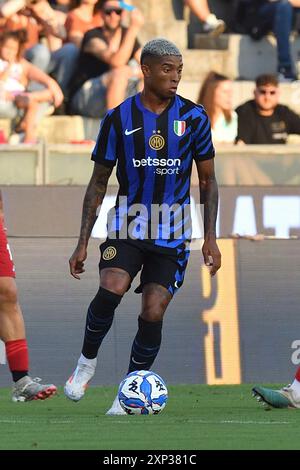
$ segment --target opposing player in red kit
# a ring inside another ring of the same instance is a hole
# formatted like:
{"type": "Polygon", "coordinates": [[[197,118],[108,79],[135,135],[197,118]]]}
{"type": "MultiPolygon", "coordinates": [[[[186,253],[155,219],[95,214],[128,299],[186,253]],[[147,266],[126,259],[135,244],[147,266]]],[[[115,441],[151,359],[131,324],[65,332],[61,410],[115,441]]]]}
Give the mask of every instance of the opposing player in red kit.
{"type": "Polygon", "coordinates": [[[300,367],[298,367],[294,378],[292,383],[278,390],[267,388],[260,386],[255,386],[252,390],[254,395],[257,399],[265,404],[270,406],[274,408],[300,408],[300,367]]]}
{"type": "Polygon", "coordinates": [[[51,384],[44,385],[39,383],[39,379],[32,379],[28,374],[29,364],[28,349],[25,334],[25,327],[22,312],[17,297],[17,289],[15,279],[15,270],[5,232],[2,199],[0,190],[0,339],[4,341],[7,359],[14,383],[12,393],[12,400],[15,402],[21,402],[35,400],[43,400],[51,396],[56,393],[56,387],[51,384]]]}

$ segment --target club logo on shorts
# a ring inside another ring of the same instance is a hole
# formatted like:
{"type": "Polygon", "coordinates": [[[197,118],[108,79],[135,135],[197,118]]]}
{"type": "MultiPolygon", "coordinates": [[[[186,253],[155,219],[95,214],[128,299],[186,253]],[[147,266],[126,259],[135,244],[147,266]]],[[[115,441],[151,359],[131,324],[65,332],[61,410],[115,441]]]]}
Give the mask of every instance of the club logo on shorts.
{"type": "Polygon", "coordinates": [[[186,128],[186,122],[184,121],[174,120],[174,132],[177,136],[182,137],[180,136],[184,135],[186,128]]]}
{"type": "Polygon", "coordinates": [[[107,261],[112,259],[116,256],[117,252],[116,248],[112,246],[108,246],[103,253],[102,258],[107,261]]]}
{"type": "Polygon", "coordinates": [[[154,150],[161,150],[165,145],[165,141],[164,137],[158,134],[155,134],[150,137],[149,142],[150,147],[154,150]]]}

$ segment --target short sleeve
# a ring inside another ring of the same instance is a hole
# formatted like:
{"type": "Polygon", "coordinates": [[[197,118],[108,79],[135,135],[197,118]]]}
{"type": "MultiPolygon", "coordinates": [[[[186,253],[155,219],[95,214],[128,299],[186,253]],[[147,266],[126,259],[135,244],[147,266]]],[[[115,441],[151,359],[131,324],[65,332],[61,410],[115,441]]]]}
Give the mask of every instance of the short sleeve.
{"type": "Polygon", "coordinates": [[[210,121],[205,110],[204,110],[203,106],[198,106],[197,111],[193,120],[192,121],[192,125],[193,133],[192,137],[193,147],[193,156],[194,160],[198,161],[202,161],[214,158],[215,154],[214,146],[212,142],[211,129],[210,121]]]}
{"type": "Polygon", "coordinates": [[[286,110],[288,126],[288,133],[291,134],[300,134],[300,119],[299,115],[294,112],[288,108],[286,110]]]}
{"type": "Polygon", "coordinates": [[[108,167],[112,167],[116,164],[117,156],[117,137],[115,129],[113,122],[113,114],[114,110],[110,110],[105,116],[101,123],[99,132],[94,150],[93,150],[91,159],[96,163],[102,164],[108,167]]]}
{"type": "Polygon", "coordinates": [[[246,103],[240,106],[236,110],[238,117],[238,130],[236,140],[237,142],[240,141],[244,142],[246,144],[254,144],[258,142],[255,142],[253,123],[255,119],[253,115],[252,107],[246,103]]]}

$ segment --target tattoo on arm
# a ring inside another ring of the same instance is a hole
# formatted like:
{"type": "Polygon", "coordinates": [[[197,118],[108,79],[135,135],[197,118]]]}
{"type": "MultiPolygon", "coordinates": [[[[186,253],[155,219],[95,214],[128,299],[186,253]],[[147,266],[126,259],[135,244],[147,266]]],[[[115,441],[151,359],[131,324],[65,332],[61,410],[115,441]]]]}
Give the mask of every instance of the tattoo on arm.
{"type": "Polygon", "coordinates": [[[96,212],[98,207],[101,205],[105,195],[109,178],[112,172],[112,168],[105,167],[104,165],[99,164],[95,164],[94,170],[90,181],[86,191],[83,204],[81,226],[79,241],[80,245],[81,244],[87,245],[89,240],[92,229],[97,217],[96,212]]]}
{"type": "Polygon", "coordinates": [[[216,222],[218,210],[218,186],[215,177],[213,177],[206,181],[205,185],[200,184],[200,190],[201,200],[204,200],[204,235],[211,233],[216,234],[216,222]]]}
{"type": "Polygon", "coordinates": [[[218,210],[218,185],[215,176],[213,167],[212,165],[211,171],[206,172],[202,172],[201,164],[197,165],[199,177],[200,199],[200,203],[204,205],[204,234],[205,238],[208,234],[216,234],[216,222],[218,210]]]}

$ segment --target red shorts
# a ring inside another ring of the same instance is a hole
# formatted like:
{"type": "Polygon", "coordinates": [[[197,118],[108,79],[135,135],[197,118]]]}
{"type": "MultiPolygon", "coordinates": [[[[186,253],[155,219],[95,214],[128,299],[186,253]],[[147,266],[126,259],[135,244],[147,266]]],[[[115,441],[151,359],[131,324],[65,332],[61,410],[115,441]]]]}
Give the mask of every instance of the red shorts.
{"type": "Polygon", "coordinates": [[[0,220],[0,277],[15,277],[15,268],[13,262],[12,257],[6,236],[6,235],[3,224],[0,220]]]}

